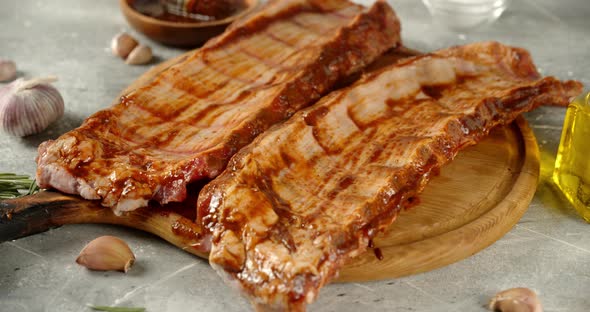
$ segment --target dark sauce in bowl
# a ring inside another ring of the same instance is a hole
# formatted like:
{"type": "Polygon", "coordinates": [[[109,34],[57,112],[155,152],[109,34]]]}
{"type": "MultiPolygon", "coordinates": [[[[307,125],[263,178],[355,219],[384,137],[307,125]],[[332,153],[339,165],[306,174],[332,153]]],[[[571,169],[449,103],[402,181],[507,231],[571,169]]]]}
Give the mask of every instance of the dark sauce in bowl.
{"type": "Polygon", "coordinates": [[[130,2],[131,7],[141,14],[165,21],[184,23],[207,22],[222,20],[238,13],[247,8],[247,3],[243,0],[152,0],[134,0],[130,2]]]}

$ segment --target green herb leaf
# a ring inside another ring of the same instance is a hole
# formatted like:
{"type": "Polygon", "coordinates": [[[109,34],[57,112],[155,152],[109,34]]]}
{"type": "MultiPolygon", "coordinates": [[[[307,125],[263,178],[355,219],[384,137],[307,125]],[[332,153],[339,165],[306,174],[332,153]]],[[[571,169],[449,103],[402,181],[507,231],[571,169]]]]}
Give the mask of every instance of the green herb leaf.
{"type": "Polygon", "coordinates": [[[100,306],[96,306],[90,305],[89,307],[94,310],[98,311],[113,312],[144,312],[146,309],[142,307],[118,307],[100,306]]]}
{"type": "Polygon", "coordinates": [[[9,199],[18,197],[26,195],[31,195],[39,191],[39,188],[36,183],[35,180],[25,175],[19,175],[11,173],[0,173],[0,199],[9,199]]]}

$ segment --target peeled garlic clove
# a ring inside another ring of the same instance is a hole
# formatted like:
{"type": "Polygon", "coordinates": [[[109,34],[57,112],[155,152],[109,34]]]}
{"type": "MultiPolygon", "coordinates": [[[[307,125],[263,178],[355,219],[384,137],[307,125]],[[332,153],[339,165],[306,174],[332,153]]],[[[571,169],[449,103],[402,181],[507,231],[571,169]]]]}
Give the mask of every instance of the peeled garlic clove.
{"type": "Polygon", "coordinates": [[[0,82],[8,81],[13,80],[16,76],[17,71],[16,66],[16,64],[12,61],[8,60],[0,59],[0,82]]]}
{"type": "Polygon", "coordinates": [[[133,264],[135,260],[135,256],[127,244],[122,240],[113,236],[101,236],[92,241],[85,246],[76,260],[77,263],[92,270],[109,271],[121,271],[126,273],[133,264]]]}
{"type": "Polygon", "coordinates": [[[120,57],[124,59],[128,57],[132,50],[138,45],[138,41],[127,33],[120,33],[112,39],[111,44],[111,50],[113,54],[120,57]]]}
{"type": "Polygon", "coordinates": [[[126,63],[132,65],[138,65],[145,64],[151,61],[152,57],[152,51],[150,47],[148,46],[143,45],[139,45],[133,49],[129,55],[126,60],[126,63]]]}
{"type": "Polygon", "coordinates": [[[512,288],[498,293],[490,302],[489,307],[492,311],[507,312],[543,312],[542,306],[535,292],[527,288],[512,288]]]}
{"type": "Polygon", "coordinates": [[[50,83],[58,80],[54,77],[31,79],[27,80],[20,78],[0,89],[0,129],[9,134],[20,137],[38,133],[44,130],[53,122],[59,118],[64,114],[64,101],[57,89],[53,87],[50,83]]]}

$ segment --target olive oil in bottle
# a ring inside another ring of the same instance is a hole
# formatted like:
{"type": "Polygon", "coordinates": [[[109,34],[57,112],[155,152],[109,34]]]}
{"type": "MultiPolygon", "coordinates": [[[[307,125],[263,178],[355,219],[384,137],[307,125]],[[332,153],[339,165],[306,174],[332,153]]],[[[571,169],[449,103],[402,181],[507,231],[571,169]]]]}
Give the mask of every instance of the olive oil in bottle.
{"type": "Polygon", "coordinates": [[[553,180],[577,211],[586,221],[590,223],[590,93],[577,97],[568,107],[565,119],[559,148],[553,174],[553,180]]]}

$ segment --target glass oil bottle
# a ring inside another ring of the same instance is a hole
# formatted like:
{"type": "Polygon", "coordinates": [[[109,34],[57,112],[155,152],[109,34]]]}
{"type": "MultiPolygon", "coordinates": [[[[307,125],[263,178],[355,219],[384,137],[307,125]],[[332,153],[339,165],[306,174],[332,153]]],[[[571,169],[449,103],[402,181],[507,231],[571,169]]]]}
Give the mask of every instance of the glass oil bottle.
{"type": "Polygon", "coordinates": [[[576,98],[568,107],[565,119],[559,148],[552,178],[554,182],[577,211],[586,221],[590,223],[590,92],[576,98]]]}

